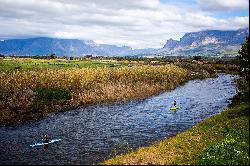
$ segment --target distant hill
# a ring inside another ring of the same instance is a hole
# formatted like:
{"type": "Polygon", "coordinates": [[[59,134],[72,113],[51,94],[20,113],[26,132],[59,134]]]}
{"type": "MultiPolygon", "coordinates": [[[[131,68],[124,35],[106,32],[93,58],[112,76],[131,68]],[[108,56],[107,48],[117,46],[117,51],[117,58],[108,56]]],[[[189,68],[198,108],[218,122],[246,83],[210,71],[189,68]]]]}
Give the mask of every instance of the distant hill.
{"type": "Polygon", "coordinates": [[[208,30],[204,31],[188,33],[185,34],[179,41],[171,39],[167,40],[167,41],[163,48],[156,51],[155,53],[161,55],[184,55],[182,56],[196,55],[217,56],[222,55],[227,56],[232,56],[236,55],[238,50],[240,49],[241,45],[246,39],[246,38],[249,34],[249,30],[250,29],[246,28],[245,29],[241,29],[233,31],[208,30]]]}
{"type": "Polygon", "coordinates": [[[159,49],[148,48],[144,49],[133,49],[127,46],[120,46],[104,44],[98,44],[93,41],[89,40],[67,39],[63,39],[43,37],[24,39],[12,39],[8,40],[0,41],[0,54],[13,55],[46,55],[54,53],[58,56],[76,56],[90,54],[96,55],[113,56],[145,56],[149,55],[170,56],[178,55],[185,56],[195,55],[216,56],[224,55],[225,56],[235,56],[241,45],[249,34],[249,28],[232,31],[209,30],[197,32],[187,33],[178,41],[171,39],[167,40],[167,41],[163,48],[159,49]]]}
{"type": "Polygon", "coordinates": [[[103,44],[97,44],[94,42],[89,40],[67,39],[50,38],[44,37],[37,37],[39,38],[21,39],[15,39],[5,40],[0,42],[0,53],[4,54],[27,55],[47,55],[53,53],[54,53],[59,56],[64,56],[66,55],[71,56],[87,54],[108,55],[113,56],[118,55],[123,55],[132,50],[132,48],[125,46],[119,47],[119,46],[103,44]]]}

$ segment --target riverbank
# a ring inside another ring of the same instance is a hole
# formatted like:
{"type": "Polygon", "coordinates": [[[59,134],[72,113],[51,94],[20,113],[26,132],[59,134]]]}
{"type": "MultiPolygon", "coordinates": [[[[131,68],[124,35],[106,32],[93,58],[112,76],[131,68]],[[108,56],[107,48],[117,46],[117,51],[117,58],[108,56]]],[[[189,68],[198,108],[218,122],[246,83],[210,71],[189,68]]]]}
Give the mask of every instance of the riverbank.
{"type": "Polygon", "coordinates": [[[112,164],[125,165],[144,165],[148,164],[165,165],[171,165],[175,164],[179,165],[188,164],[200,165],[198,164],[207,165],[221,164],[224,165],[249,165],[249,159],[248,155],[249,149],[249,93],[248,84],[243,79],[236,82],[240,90],[240,91],[233,99],[229,107],[221,113],[211,117],[196,125],[189,130],[185,132],[178,134],[174,137],[164,140],[147,147],[143,147],[131,153],[118,156],[114,158],[101,163],[99,164],[114,165],[112,164]]]}
{"type": "Polygon", "coordinates": [[[0,125],[14,125],[41,119],[52,113],[65,111],[77,108],[82,106],[86,106],[101,103],[109,102],[133,100],[146,98],[166,90],[171,90],[191,79],[214,77],[217,72],[224,72],[228,71],[232,73],[238,70],[238,67],[233,64],[222,65],[222,63],[219,68],[217,63],[211,62],[207,64],[193,64],[189,62],[181,62],[171,64],[155,65],[131,64],[106,63],[94,61],[72,61],[46,60],[20,59],[14,59],[6,61],[1,60],[2,69],[0,73],[0,125]]]}
{"type": "Polygon", "coordinates": [[[0,140],[7,143],[0,145],[3,152],[0,156],[2,164],[22,164],[35,165],[39,162],[41,164],[49,165],[53,164],[58,165],[70,165],[74,164],[81,165],[94,165],[101,161],[108,159],[132,149],[136,149],[144,146],[148,146],[157,141],[163,140],[168,136],[173,136],[180,132],[188,130],[195,124],[222,111],[229,103],[229,100],[237,93],[237,89],[233,81],[240,76],[225,74],[218,74],[216,78],[199,79],[191,80],[173,90],[160,93],[141,100],[133,100],[125,102],[103,103],[80,108],[75,110],[57,113],[52,113],[40,120],[32,123],[15,126],[6,126],[0,128],[0,140]],[[31,148],[29,145],[40,141],[45,134],[52,139],[62,138],[61,142],[52,144],[44,151],[44,147],[36,148],[31,148]],[[169,110],[174,100],[181,105],[181,109],[175,112],[169,110]]]}
{"type": "Polygon", "coordinates": [[[158,93],[167,90],[173,89],[190,78],[188,70],[169,64],[171,65],[157,66],[140,66],[116,68],[101,68],[91,69],[87,68],[77,69],[60,69],[62,70],[49,69],[38,71],[31,71],[4,73],[0,73],[0,106],[1,110],[0,115],[0,124],[9,124],[39,119],[46,116],[50,113],[68,110],[80,106],[86,106],[92,104],[107,102],[122,101],[133,99],[141,99],[158,93]]]}

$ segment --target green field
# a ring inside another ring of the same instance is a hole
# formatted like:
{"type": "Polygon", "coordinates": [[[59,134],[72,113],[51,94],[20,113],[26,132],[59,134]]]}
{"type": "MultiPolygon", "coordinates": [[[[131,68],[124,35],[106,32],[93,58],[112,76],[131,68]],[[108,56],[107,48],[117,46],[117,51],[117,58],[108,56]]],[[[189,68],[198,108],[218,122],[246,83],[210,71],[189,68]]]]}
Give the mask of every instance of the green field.
{"type": "Polygon", "coordinates": [[[39,70],[44,69],[56,69],[75,68],[89,68],[108,67],[113,67],[120,66],[122,65],[112,63],[112,62],[96,60],[76,60],[56,59],[44,60],[40,59],[22,58],[7,58],[3,59],[4,58],[0,59],[0,72],[9,72],[18,70],[21,71],[39,70]]]}

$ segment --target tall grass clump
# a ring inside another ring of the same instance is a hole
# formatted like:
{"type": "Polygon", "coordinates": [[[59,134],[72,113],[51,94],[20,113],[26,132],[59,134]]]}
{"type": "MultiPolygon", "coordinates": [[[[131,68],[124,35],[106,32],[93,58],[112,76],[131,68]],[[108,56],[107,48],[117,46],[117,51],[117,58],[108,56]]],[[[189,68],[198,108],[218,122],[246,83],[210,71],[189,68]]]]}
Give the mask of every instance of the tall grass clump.
{"type": "MultiPolygon", "coordinates": [[[[83,105],[98,103],[103,102],[124,101],[132,99],[144,98],[164,90],[173,89],[188,78],[188,71],[174,65],[167,65],[165,66],[142,66],[134,67],[112,68],[102,68],[90,69],[86,68],[78,69],[63,69],[57,70],[53,69],[49,69],[38,71],[16,71],[9,73],[0,73],[0,94],[1,98],[0,102],[1,114],[0,124],[11,120],[14,117],[22,121],[21,117],[25,114],[31,114],[29,110],[36,108],[40,105],[43,107],[39,116],[44,116],[50,112],[58,111],[76,107],[83,105]]],[[[33,114],[26,119],[31,119],[37,115],[33,114]]]]}

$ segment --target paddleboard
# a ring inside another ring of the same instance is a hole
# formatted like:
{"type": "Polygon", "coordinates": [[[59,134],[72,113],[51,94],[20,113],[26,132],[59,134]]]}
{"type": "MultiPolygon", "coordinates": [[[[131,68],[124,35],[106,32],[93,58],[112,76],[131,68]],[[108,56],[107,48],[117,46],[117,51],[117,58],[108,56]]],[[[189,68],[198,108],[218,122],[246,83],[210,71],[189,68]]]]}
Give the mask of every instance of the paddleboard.
{"type": "Polygon", "coordinates": [[[180,108],[181,107],[178,106],[174,107],[170,107],[170,110],[176,110],[180,108]]]}
{"type": "Polygon", "coordinates": [[[47,143],[45,143],[41,142],[30,145],[32,147],[34,147],[46,145],[56,142],[63,140],[61,139],[53,139],[51,140],[47,143]]]}

